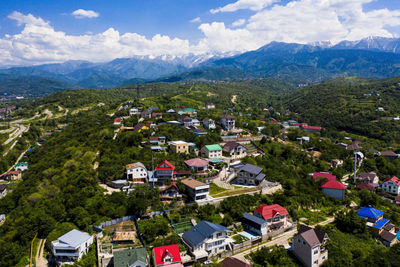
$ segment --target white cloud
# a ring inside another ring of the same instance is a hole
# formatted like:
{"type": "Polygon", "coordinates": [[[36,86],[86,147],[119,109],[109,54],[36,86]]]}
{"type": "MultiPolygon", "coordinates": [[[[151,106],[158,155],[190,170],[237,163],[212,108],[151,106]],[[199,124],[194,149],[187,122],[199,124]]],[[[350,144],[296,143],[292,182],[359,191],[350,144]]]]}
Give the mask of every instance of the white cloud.
{"type": "Polygon", "coordinates": [[[99,13],[92,10],[90,10],[78,9],[73,12],[70,14],[76,18],[80,19],[87,18],[95,18],[99,17],[99,13]]]}
{"type": "Polygon", "coordinates": [[[189,21],[192,23],[197,23],[201,22],[201,18],[199,17],[197,17],[189,21]]]}
{"type": "Polygon", "coordinates": [[[232,23],[232,27],[238,27],[243,25],[247,22],[246,21],[245,19],[240,19],[238,20],[237,20],[232,23]]]}
{"type": "Polygon", "coordinates": [[[280,0],[237,0],[239,1],[224,6],[216,9],[211,9],[210,12],[214,14],[220,12],[233,12],[242,9],[249,9],[255,11],[261,10],[262,9],[276,2],[282,1],[280,0]]]}

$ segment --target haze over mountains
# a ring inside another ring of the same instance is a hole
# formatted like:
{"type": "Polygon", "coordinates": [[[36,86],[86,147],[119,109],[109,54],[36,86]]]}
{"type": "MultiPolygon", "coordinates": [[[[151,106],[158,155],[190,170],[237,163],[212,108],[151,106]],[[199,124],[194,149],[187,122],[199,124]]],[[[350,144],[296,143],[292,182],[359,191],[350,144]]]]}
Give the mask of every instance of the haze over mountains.
{"type": "Polygon", "coordinates": [[[338,76],[356,76],[381,78],[400,75],[400,38],[369,37],[358,41],[343,41],[335,45],[324,42],[309,44],[302,44],[275,42],[270,43],[256,50],[237,55],[216,55],[210,54],[180,58],[166,56],[155,58],[146,57],[122,58],[103,63],[93,63],[85,61],[69,61],[62,63],[4,69],[0,70],[0,93],[38,95],[65,89],[84,88],[106,88],[153,81],[161,81],[170,82],[192,80],[234,80],[270,77],[295,83],[316,82],[338,76]],[[26,85],[35,79],[35,86],[26,85]]]}

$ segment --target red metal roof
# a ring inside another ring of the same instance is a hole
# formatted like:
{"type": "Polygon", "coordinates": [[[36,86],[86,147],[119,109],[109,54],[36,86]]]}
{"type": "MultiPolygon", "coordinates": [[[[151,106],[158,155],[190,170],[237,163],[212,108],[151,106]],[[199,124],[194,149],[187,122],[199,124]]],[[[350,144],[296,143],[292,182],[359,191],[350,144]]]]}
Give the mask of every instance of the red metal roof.
{"type": "Polygon", "coordinates": [[[156,170],[174,170],[175,168],[175,166],[166,160],[165,160],[159,164],[156,168],[156,170]],[[160,167],[165,164],[166,164],[168,166],[170,167],[160,167]]]}
{"type": "Polygon", "coordinates": [[[393,176],[393,177],[385,179],[383,183],[390,181],[391,181],[397,185],[398,186],[400,186],[400,179],[395,176],[393,176]]]}
{"type": "Polygon", "coordinates": [[[323,128],[318,126],[313,126],[303,125],[302,128],[305,129],[316,130],[320,130],[323,128]]]}
{"type": "Polygon", "coordinates": [[[288,214],[288,211],[284,208],[278,204],[269,205],[263,204],[255,211],[262,215],[264,219],[267,219],[275,217],[275,216],[278,212],[280,215],[284,215],[288,214]]]}
{"type": "Polygon", "coordinates": [[[346,189],[344,185],[341,183],[335,180],[332,180],[324,182],[321,184],[321,188],[337,189],[344,190],[346,189]]]}
{"type": "Polygon", "coordinates": [[[155,260],[155,264],[158,265],[164,264],[164,260],[167,255],[169,255],[172,257],[172,261],[169,263],[174,263],[181,262],[181,259],[178,245],[176,244],[172,245],[171,245],[159,247],[155,247],[153,250],[155,260]]]}
{"type": "Polygon", "coordinates": [[[313,174],[313,178],[316,182],[318,179],[317,179],[318,177],[327,178],[329,182],[331,180],[336,180],[336,176],[329,173],[314,172],[313,174]]]}
{"type": "Polygon", "coordinates": [[[118,118],[114,119],[114,122],[122,122],[122,119],[118,118]]]}

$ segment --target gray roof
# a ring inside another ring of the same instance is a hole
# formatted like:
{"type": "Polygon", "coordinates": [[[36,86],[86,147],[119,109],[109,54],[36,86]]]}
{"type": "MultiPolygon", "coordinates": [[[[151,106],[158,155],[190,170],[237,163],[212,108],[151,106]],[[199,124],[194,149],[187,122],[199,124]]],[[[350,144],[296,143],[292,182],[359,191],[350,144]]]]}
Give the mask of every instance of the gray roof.
{"type": "Polygon", "coordinates": [[[385,230],[380,234],[380,236],[381,238],[386,241],[390,243],[394,241],[392,240],[394,240],[398,237],[396,235],[389,232],[385,230]]]}
{"type": "Polygon", "coordinates": [[[267,222],[263,219],[245,212],[243,215],[244,221],[245,223],[249,224],[254,227],[255,226],[260,227],[267,222]]]}
{"type": "Polygon", "coordinates": [[[327,236],[327,234],[326,233],[310,227],[305,225],[300,225],[300,228],[298,232],[304,239],[308,244],[310,247],[314,247],[315,246],[323,243],[325,236],[327,236]]]}
{"type": "Polygon", "coordinates": [[[188,244],[192,246],[196,246],[201,243],[211,235],[216,232],[230,232],[230,230],[223,226],[219,225],[206,221],[202,221],[188,231],[183,234],[183,238],[188,244]]]}
{"type": "Polygon", "coordinates": [[[258,175],[262,170],[263,169],[259,167],[251,164],[247,164],[245,165],[241,168],[240,168],[238,172],[243,171],[251,173],[255,175],[258,175]]]}
{"type": "Polygon", "coordinates": [[[64,247],[71,247],[75,248],[77,247],[92,237],[88,234],[84,232],[79,231],[79,230],[74,229],[69,232],[58,238],[59,244],[60,245],[64,247]]]}
{"type": "Polygon", "coordinates": [[[114,267],[125,267],[133,265],[135,262],[140,261],[145,264],[147,265],[147,253],[145,248],[138,248],[136,249],[128,249],[124,250],[116,251],[113,252],[114,256],[114,267]]]}
{"type": "Polygon", "coordinates": [[[264,180],[266,176],[264,173],[261,173],[257,175],[255,179],[260,182],[264,180]]]}

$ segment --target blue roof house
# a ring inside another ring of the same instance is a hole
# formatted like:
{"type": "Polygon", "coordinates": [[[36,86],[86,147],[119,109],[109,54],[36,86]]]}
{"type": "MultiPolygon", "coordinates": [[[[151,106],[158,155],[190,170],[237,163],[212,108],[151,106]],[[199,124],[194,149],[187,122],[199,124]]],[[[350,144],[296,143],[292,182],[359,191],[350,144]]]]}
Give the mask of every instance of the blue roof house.
{"type": "Polygon", "coordinates": [[[196,260],[201,259],[207,258],[211,255],[215,255],[223,252],[232,249],[234,240],[228,236],[228,232],[232,232],[224,226],[219,225],[206,221],[202,221],[183,234],[182,238],[185,244],[189,249],[190,253],[194,256],[196,260]]]}
{"type": "Polygon", "coordinates": [[[377,236],[381,234],[387,224],[389,224],[389,220],[384,218],[383,217],[384,212],[380,210],[370,207],[361,207],[357,214],[360,217],[367,220],[367,223],[366,223],[369,228],[370,232],[377,236]]]}
{"type": "Polygon", "coordinates": [[[74,229],[60,237],[56,240],[51,242],[52,252],[57,262],[64,262],[62,263],[74,262],[78,260],[85,254],[89,251],[89,247],[93,242],[93,237],[87,233],[83,232],[74,229]]]}

